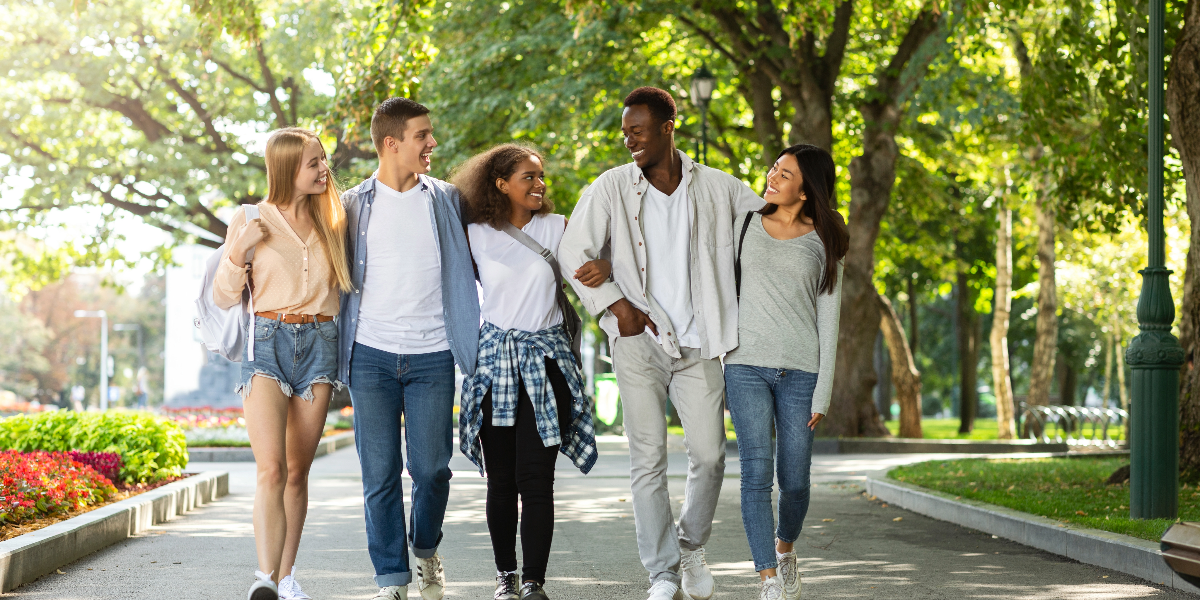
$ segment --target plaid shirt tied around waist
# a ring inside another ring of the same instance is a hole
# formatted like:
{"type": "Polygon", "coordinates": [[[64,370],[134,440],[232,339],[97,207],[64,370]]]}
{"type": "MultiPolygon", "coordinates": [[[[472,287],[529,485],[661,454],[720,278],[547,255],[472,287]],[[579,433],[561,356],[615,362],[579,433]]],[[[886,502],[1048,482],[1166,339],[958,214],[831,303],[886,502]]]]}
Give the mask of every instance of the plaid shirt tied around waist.
{"type": "Polygon", "coordinates": [[[514,426],[520,386],[524,385],[535,412],[537,427],[544,446],[560,445],[560,452],[571,460],[586,475],[598,459],[593,418],[593,401],[583,393],[583,382],[572,355],[569,337],[561,324],[536,332],[503,329],[485,321],[481,327],[478,363],[474,375],[464,380],[460,402],[459,423],[460,451],[484,473],[483,456],[479,433],[483,424],[483,402],[490,388],[494,426],[514,426]],[[546,375],[545,362],[546,358],[554,360],[567,382],[572,395],[571,427],[564,437],[559,430],[559,422],[553,390],[546,375]]]}

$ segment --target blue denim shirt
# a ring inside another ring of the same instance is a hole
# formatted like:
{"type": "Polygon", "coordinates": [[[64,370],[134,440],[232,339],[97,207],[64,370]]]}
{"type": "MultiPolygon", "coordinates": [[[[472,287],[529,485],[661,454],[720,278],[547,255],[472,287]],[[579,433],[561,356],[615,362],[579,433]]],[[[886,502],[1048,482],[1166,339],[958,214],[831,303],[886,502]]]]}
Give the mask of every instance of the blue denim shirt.
{"type": "MultiPolygon", "coordinates": [[[[460,370],[468,377],[474,374],[478,354],[480,311],[473,267],[464,228],[462,200],[457,188],[445,182],[422,175],[420,186],[431,195],[435,237],[441,257],[441,268],[443,311],[447,335],[452,354],[460,370]]],[[[366,235],[375,193],[376,176],[372,176],[357,186],[345,192],[342,197],[348,219],[347,238],[347,251],[350,261],[353,289],[341,296],[339,324],[338,380],[350,386],[350,365],[361,301],[367,252],[366,235]]]]}

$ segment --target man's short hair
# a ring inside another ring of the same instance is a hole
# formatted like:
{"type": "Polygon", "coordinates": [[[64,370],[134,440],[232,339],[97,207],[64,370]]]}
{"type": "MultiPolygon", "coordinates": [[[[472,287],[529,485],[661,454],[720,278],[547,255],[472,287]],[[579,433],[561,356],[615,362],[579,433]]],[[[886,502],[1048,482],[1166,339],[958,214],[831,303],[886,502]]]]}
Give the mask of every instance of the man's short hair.
{"type": "Polygon", "coordinates": [[[643,105],[647,106],[653,117],[660,122],[669,122],[674,123],[677,113],[675,101],[670,93],[662,89],[647,86],[635,89],[624,99],[624,107],[629,107],[635,105],[643,105]]]}
{"type": "Polygon", "coordinates": [[[375,110],[371,123],[371,137],[377,151],[381,150],[385,138],[389,136],[402,141],[404,132],[409,119],[427,114],[431,111],[423,105],[405,97],[395,97],[382,101],[375,110]]]}

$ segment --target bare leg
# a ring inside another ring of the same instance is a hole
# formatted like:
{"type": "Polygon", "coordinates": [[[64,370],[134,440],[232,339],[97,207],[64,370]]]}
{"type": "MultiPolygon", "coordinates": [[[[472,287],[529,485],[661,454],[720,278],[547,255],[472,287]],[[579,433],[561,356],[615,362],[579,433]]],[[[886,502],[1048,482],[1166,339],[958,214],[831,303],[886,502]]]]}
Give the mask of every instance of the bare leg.
{"type": "Polygon", "coordinates": [[[252,378],[251,391],[243,404],[247,430],[255,457],[257,472],[257,481],[253,511],[253,522],[259,570],[272,576],[277,583],[283,576],[279,568],[287,530],[284,502],[285,485],[288,475],[285,440],[290,402],[276,380],[257,375],[252,378]]]}
{"type": "Polygon", "coordinates": [[[295,395],[290,399],[291,407],[288,417],[286,448],[287,456],[287,482],[283,500],[287,519],[287,532],[280,564],[281,576],[290,574],[297,555],[308,507],[308,477],[316,449],[321,439],[333,387],[328,384],[313,384],[312,389],[314,399],[311,403],[295,395]]]}

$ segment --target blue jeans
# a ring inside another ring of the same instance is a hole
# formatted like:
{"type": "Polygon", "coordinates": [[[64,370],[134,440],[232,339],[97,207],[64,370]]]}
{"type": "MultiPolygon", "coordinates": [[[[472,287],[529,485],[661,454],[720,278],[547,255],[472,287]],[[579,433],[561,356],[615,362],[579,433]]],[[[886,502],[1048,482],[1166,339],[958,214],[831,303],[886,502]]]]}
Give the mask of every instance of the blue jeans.
{"type": "Polygon", "coordinates": [[[411,580],[408,547],[418,559],[433,557],[441,540],[443,520],[448,502],[453,431],[454,360],[450,351],[413,355],[398,355],[355,343],[351,367],[351,397],[355,412],[355,441],[362,471],[368,551],[375,569],[375,582],[381,587],[407,585],[411,580]],[[402,469],[405,465],[401,442],[401,417],[404,421],[408,471],[412,480],[411,522],[406,534],[402,469]]]}
{"type": "Polygon", "coordinates": [[[725,376],[727,403],[737,435],[741,473],[741,511],[756,571],[777,568],[775,538],[791,544],[799,537],[810,502],[810,473],[814,432],[808,426],[817,374],[802,371],[773,369],[737,364],[725,365],[725,376]],[[780,489],[778,503],[778,527],[775,531],[771,501],[773,478],[772,419],[777,437],[773,448],[778,459],[777,471],[780,489]]]}

